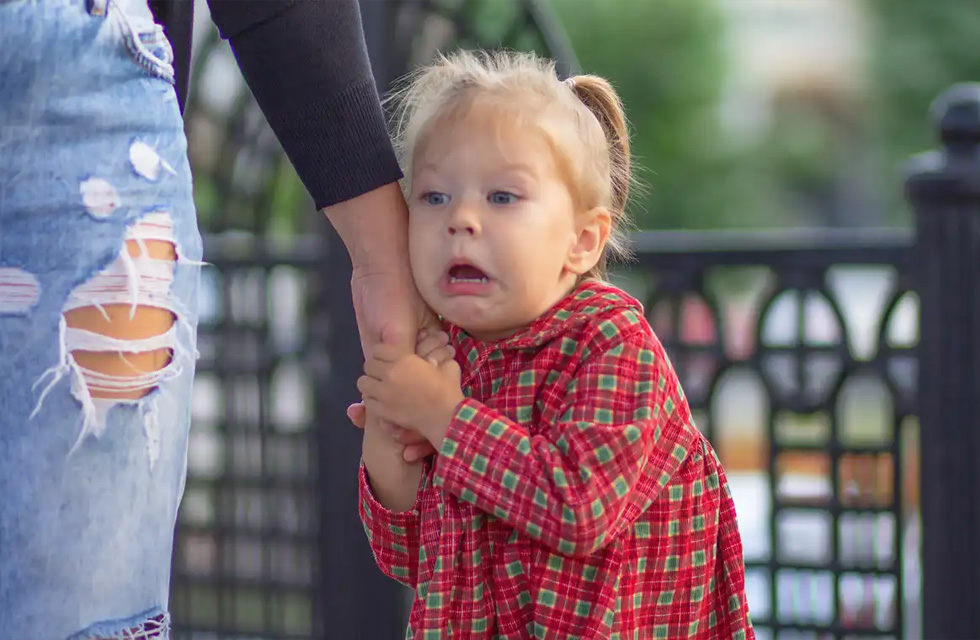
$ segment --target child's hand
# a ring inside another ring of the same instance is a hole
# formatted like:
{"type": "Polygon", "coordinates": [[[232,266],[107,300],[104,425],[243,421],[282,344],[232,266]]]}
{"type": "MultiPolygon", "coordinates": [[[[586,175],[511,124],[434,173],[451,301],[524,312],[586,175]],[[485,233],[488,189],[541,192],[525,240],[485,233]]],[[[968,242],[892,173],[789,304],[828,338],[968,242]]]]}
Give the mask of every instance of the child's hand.
{"type": "Polygon", "coordinates": [[[437,335],[420,343],[418,351],[426,354],[426,360],[418,355],[404,355],[387,345],[380,345],[371,352],[365,366],[365,375],[359,379],[357,385],[368,411],[376,412],[383,420],[421,433],[435,449],[439,447],[458,404],[464,397],[460,388],[460,369],[451,355],[451,348],[444,346],[434,346],[444,339],[437,335]]]}
{"type": "MultiPolygon", "coordinates": [[[[401,427],[382,422],[382,427],[395,441],[405,445],[401,455],[406,463],[416,463],[428,457],[436,452],[430,443],[419,433],[405,429],[401,427]]],[[[356,428],[364,429],[366,421],[366,410],[363,402],[357,402],[347,407],[346,416],[356,428]]]]}
{"type": "Polygon", "coordinates": [[[419,339],[416,346],[416,355],[430,362],[438,367],[443,364],[454,360],[454,350],[450,344],[450,337],[445,331],[432,331],[422,330],[419,334],[419,339]]]}
{"type": "MultiPolygon", "coordinates": [[[[405,445],[403,452],[403,458],[406,462],[413,463],[420,461],[436,452],[430,443],[418,432],[406,429],[382,420],[379,426],[395,441],[405,445]]],[[[442,331],[430,331],[423,329],[419,334],[416,349],[416,354],[438,366],[453,360],[455,355],[448,334],[442,331]]],[[[346,413],[348,418],[355,427],[363,429],[366,422],[366,410],[363,402],[358,402],[349,406],[346,413]]]]}

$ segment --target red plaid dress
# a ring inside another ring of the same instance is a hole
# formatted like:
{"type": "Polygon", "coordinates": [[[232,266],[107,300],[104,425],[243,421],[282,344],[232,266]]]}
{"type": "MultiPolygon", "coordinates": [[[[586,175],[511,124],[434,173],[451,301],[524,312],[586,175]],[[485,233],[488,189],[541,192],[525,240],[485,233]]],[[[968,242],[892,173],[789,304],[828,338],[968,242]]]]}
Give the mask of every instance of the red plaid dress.
{"type": "Polygon", "coordinates": [[[678,380],[639,303],[612,286],[584,284],[519,334],[493,343],[480,343],[454,327],[450,333],[463,373],[464,400],[458,408],[439,453],[426,466],[414,507],[406,512],[391,512],[376,501],[361,465],[360,512],[376,561],[384,573],[416,590],[407,638],[500,639],[555,639],[754,638],[745,599],[742,547],[726,477],[712,448],[695,427],[678,380]]]}

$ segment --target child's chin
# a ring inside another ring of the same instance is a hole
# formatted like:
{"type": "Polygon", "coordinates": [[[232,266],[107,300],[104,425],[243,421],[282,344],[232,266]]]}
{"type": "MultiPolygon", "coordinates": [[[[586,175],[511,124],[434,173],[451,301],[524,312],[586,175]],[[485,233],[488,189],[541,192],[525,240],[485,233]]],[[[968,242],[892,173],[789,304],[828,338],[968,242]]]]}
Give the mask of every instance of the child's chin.
{"type": "Polygon", "coordinates": [[[451,323],[461,328],[472,335],[485,334],[494,329],[488,326],[485,320],[474,315],[457,313],[446,317],[451,323]]]}
{"type": "Polygon", "coordinates": [[[452,323],[465,329],[474,328],[479,328],[485,330],[490,326],[496,324],[488,316],[487,310],[484,305],[473,303],[476,301],[455,299],[450,304],[445,305],[444,312],[440,314],[452,323]]]}
{"type": "Polygon", "coordinates": [[[453,324],[459,327],[472,336],[482,339],[491,339],[507,334],[507,329],[494,322],[488,320],[485,314],[477,313],[468,313],[457,311],[452,314],[442,316],[453,324]]]}

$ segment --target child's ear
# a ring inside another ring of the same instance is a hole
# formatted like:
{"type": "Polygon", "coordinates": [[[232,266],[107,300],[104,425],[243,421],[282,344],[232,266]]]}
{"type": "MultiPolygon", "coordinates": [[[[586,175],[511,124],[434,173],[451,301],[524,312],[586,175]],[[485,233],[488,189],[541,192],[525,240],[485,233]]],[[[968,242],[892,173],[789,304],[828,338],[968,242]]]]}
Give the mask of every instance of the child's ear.
{"type": "Polygon", "coordinates": [[[583,275],[593,268],[599,261],[609,236],[611,228],[611,215],[605,207],[597,207],[587,212],[583,217],[584,222],[578,230],[576,239],[570,250],[566,263],[566,267],[569,271],[578,275],[583,275]]]}

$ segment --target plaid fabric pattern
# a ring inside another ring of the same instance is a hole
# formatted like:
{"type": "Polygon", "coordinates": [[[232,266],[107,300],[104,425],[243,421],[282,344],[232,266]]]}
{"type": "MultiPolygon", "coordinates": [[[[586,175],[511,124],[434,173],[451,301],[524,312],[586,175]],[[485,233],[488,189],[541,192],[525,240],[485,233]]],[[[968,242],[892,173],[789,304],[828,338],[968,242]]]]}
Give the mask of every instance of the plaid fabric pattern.
{"type": "Polygon", "coordinates": [[[406,637],[468,639],[683,639],[754,638],[745,599],[742,547],[727,481],[713,449],[692,423],[689,409],[672,367],[636,301],[615,287],[587,282],[518,335],[492,343],[477,342],[456,327],[450,331],[463,372],[464,401],[460,404],[438,455],[427,462],[415,505],[408,512],[392,513],[375,500],[361,465],[360,514],[377,563],[384,573],[417,590],[406,637]]]}

